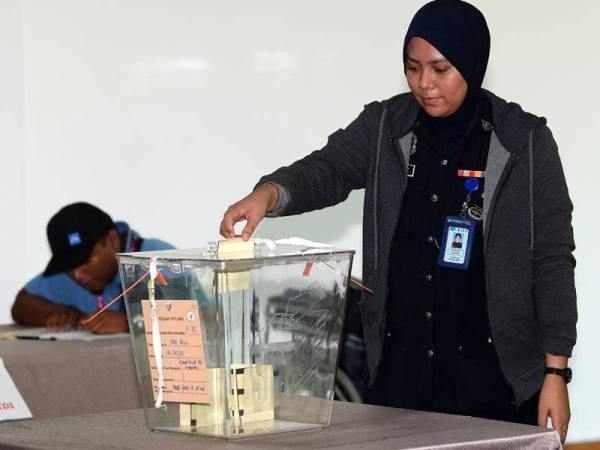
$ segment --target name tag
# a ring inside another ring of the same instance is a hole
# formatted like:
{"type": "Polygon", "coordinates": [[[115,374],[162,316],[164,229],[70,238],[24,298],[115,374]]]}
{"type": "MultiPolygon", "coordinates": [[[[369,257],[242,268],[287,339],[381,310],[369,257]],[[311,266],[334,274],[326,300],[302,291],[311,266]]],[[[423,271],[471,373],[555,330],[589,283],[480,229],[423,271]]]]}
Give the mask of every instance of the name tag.
{"type": "Polygon", "coordinates": [[[474,239],[475,227],[475,222],[469,218],[465,217],[448,216],[444,223],[443,234],[438,261],[438,266],[464,270],[469,267],[471,252],[474,239]]]}

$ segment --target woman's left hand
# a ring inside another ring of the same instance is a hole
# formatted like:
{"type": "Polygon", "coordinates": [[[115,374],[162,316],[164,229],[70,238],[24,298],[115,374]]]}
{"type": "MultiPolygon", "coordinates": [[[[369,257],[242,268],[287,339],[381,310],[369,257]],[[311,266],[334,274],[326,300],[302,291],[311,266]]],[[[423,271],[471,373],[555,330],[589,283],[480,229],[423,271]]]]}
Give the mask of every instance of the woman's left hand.
{"type": "Polygon", "coordinates": [[[555,375],[546,375],[544,381],[540,394],[538,410],[538,425],[545,428],[547,425],[547,419],[551,418],[552,428],[559,433],[562,443],[565,443],[570,417],[570,409],[567,385],[562,377],[555,375]]]}

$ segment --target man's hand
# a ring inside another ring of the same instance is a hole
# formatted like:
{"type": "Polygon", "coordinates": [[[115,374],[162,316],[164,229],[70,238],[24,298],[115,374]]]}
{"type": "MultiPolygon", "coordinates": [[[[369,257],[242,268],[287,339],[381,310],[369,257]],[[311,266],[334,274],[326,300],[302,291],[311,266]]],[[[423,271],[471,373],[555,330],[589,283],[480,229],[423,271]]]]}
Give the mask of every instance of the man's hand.
{"type": "Polygon", "coordinates": [[[74,309],[62,312],[53,314],[49,316],[45,324],[48,330],[54,332],[60,332],[72,330],[79,328],[79,321],[83,315],[81,311],[74,309]]]}
{"type": "MultiPolygon", "coordinates": [[[[562,444],[565,442],[570,419],[570,409],[567,385],[564,379],[560,376],[551,374],[546,374],[540,394],[538,408],[538,425],[542,427],[546,428],[548,418],[551,418],[552,428],[560,434],[562,444]]],[[[567,358],[546,354],[546,365],[549,367],[557,367],[562,368],[567,367],[567,358]]]]}
{"type": "Polygon", "coordinates": [[[241,234],[242,239],[247,241],[253,233],[256,227],[268,212],[276,206],[277,198],[277,188],[272,184],[267,183],[260,186],[248,196],[230,206],[225,213],[220,226],[220,234],[226,238],[230,238],[234,237],[234,231],[233,227],[238,221],[246,220],[247,222],[241,234]]]}
{"type": "Polygon", "coordinates": [[[80,327],[96,334],[103,334],[123,332],[128,332],[128,326],[126,314],[124,311],[114,311],[109,310],[105,311],[89,323],[83,324],[81,322],[88,317],[81,318],[80,323],[80,327]]]}
{"type": "Polygon", "coordinates": [[[40,327],[45,326],[51,331],[64,331],[66,327],[77,328],[79,319],[84,315],[79,309],[68,305],[51,302],[46,299],[30,294],[24,288],[18,293],[12,308],[12,314],[14,321],[20,324],[40,327]]]}

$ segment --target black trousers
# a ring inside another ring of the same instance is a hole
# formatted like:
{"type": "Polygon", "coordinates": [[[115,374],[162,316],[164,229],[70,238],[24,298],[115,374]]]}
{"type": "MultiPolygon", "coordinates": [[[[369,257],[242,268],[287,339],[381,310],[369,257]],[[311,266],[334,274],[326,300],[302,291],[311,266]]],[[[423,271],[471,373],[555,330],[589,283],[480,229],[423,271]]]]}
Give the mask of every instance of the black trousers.
{"type": "Polygon", "coordinates": [[[525,424],[537,425],[539,392],[517,407],[512,388],[504,378],[493,346],[464,352],[441,352],[437,355],[429,356],[425,347],[415,346],[411,349],[401,345],[393,346],[388,343],[385,347],[382,361],[375,384],[367,393],[367,402],[373,404],[444,413],[464,415],[525,424]]]}

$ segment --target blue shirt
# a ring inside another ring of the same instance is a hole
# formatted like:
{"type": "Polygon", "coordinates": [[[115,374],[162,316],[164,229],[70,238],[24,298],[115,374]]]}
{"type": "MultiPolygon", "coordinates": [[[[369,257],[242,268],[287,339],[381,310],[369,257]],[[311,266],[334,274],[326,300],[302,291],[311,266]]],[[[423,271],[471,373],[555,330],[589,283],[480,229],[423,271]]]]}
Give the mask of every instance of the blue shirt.
{"type": "MultiPolygon", "coordinates": [[[[118,270],[112,281],[106,286],[101,294],[93,293],[77,283],[66,272],[46,277],[40,274],[26,284],[25,289],[29,294],[41,297],[55,303],[65,304],[77,308],[87,315],[97,311],[99,303],[107,304],[110,300],[121,293],[122,288],[118,270]]],[[[120,236],[126,236],[124,252],[161,250],[174,249],[172,245],[157,239],[143,239],[140,248],[135,248],[137,239],[139,235],[124,222],[114,222],[120,236]]],[[[124,310],[124,302],[121,300],[110,306],[110,310],[124,310]]]]}

